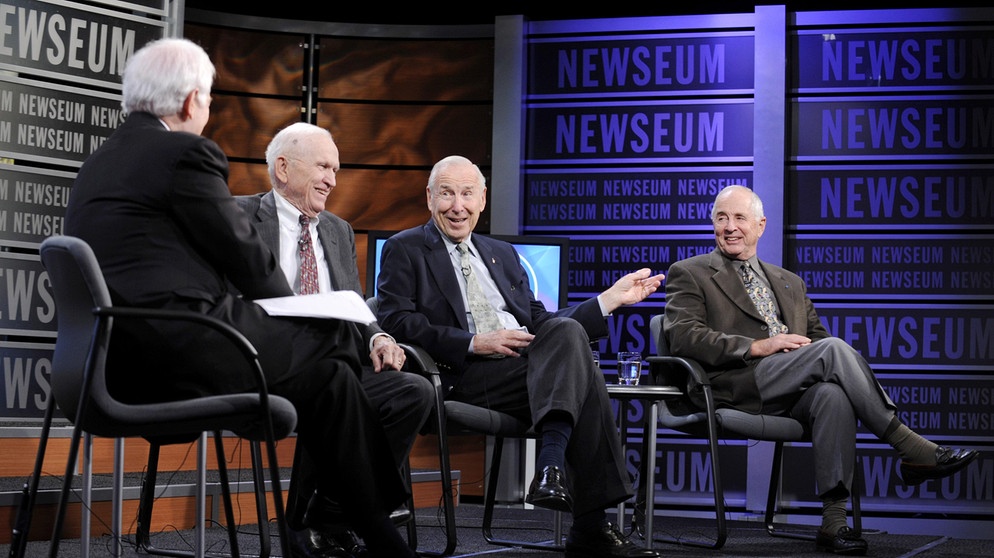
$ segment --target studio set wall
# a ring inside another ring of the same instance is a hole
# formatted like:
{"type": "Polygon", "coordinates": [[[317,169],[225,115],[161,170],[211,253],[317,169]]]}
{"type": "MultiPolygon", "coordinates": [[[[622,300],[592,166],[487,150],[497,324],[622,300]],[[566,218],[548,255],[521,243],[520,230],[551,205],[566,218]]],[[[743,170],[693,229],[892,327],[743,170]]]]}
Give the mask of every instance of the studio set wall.
{"type": "MultiPolygon", "coordinates": [[[[750,13],[530,21],[523,16],[499,16],[493,25],[437,26],[372,25],[243,17],[192,10],[176,21],[178,3],[35,0],[0,0],[0,342],[5,420],[30,423],[43,415],[55,322],[49,283],[36,252],[43,238],[58,233],[75,170],[120,121],[120,71],[127,56],[151,38],[178,33],[203,44],[219,69],[206,133],[230,156],[233,194],[269,190],[263,150],[275,131],[304,119],[330,129],[341,149],[342,171],[327,208],[350,222],[356,230],[359,268],[365,274],[366,232],[401,230],[427,221],[424,188],[432,163],[455,152],[478,162],[490,180],[489,201],[479,231],[569,238],[568,301],[575,304],[607,288],[620,276],[641,266],[665,273],[670,263],[714,248],[709,208],[722,186],[743,183],[763,196],[768,221],[759,256],[801,274],[829,330],[866,355],[907,423],[937,442],[987,450],[967,471],[911,489],[901,486],[895,453],[861,430],[863,513],[895,530],[943,529],[985,539],[994,510],[994,210],[994,8],[787,12],[785,6],[758,6],[750,13]]],[[[704,447],[674,432],[660,430],[657,497],[661,510],[694,511],[712,506],[704,447]]],[[[744,517],[764,508],[768,446],[744,442],[722,447],[728,509],[744,517]]],[[[661,291],[643,303],[610,315],[608,338],[597,341],[607,381],[613,381],[615,353],[629,349],[654,354],[648,321],[665,307],[661,291]]],[[[792,471],[783,488],[790,513],[818,515],[809,450],[788,448],[792,471]]],[[[627,431],[630,466],[635,473],[641,428],[627,431]]],[[[628,424],[639,425],[642,409],[635,404],[628,424]]]]}

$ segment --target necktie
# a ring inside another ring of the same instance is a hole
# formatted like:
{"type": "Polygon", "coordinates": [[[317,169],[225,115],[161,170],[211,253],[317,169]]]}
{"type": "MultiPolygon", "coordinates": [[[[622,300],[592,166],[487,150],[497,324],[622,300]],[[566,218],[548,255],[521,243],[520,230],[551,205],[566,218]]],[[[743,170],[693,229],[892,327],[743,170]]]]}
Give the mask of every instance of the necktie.
{"type": "Polygon", "coordinates": [[[787,327],[782,323],[777,315],[776,306],[772,294],[766,286],[757,278],[754,271],[748,262],[739,267],[746,290],[755,306],[767,323],[769,327],[769,336],[773,336],[778,334],[787,332],[787,327]]]}
{"type": "Polygon", "coordinates": [[[299,276],[299,280],[300,286],[298,294],[315,294],[319,292],[317,265],[310,233],[310,219],[302,213],[299,218],[299,222],[301,226],[301,234],[298,243],[298,252],[300,265],[299,276]]]}
{"type": "Polygon", "coordinates": [[[484,294],[470,263],[468,248],[465,244],[461,243],[455,245],[460,254],[460,262],[462,273],[466,280],[467,296],[471,313],[475,323],[476,333],[485,333],[502,329],[495,310],[484,294]]]}

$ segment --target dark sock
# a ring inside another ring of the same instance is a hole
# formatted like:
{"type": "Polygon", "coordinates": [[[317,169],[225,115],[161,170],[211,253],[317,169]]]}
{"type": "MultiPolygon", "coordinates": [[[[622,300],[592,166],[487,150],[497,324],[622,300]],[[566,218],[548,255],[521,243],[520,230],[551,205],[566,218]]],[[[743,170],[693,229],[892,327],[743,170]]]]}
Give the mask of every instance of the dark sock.
{"type": "Polygon", "coordinates": [[[936,444],[927,440],[904,425],[898,418],[894,417],[888,427],[883,440],[896,449],[903,460],[916,465],[932,466],[936,464],[936,444]]]}
{"type": "Polygon", "coordinates": [[[416,554],[410,548],[388,516],[378,520],[371,521],[360,530],[357,527],[357,533],[364,541],[368,554],[368,558],[416,558],[416,554]]]}
{"type": "Polygon", "coordinates": [[[553,466],[565,469],[565,453],[572,431],[572,424],[567,418],[555,417],[550,415],[541,424],[541,448],[536,462],[539,472],[546,467],[553,466]]]}
{"type": "Polygon", "coordinates": [[[584,514],[573,517],[571,529],[579,533],[590,533],[599,531],[607,522],[607,518],[605,510],[596,510],[584,514]]]}

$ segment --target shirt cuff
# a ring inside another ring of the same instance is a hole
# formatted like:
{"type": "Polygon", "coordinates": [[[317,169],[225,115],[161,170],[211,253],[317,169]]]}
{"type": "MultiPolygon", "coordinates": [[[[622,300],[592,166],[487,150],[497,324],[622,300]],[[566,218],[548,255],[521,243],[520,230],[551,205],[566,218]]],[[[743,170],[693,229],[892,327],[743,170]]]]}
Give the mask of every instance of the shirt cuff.
{"type": "Polygon", "coordinates": [[[394,338],[388,334],[381,332],[382,333],[377,333],[373,335],[369,343],[369,352],[372,353],[375,343],[376,339],[380,337],[386,337],[395,342],[394,338]]]}

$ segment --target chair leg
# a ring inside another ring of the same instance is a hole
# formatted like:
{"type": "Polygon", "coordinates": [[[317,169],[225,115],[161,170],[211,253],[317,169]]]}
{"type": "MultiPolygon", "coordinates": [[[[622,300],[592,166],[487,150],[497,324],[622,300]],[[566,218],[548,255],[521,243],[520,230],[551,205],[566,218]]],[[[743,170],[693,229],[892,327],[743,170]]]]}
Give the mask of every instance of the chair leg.
{"type": "Polygon", "coordinates": [[[488,484],[485,491],[484,514],[482,528],[485,540],[489,543],[501,546],[562,552],[566,549],[560,539],[561,530],[560,526],[561,514],[557,512],[554,516],[555,526],[555,540],[547,542],[536,542],[502,539],[494,536],[492,530],[493,517],[499,476],[500,464],[504,442],[504,438],[495,437],[493,454],[490,465],[488,484]]]}
{"type": "Polygon", "coordinates": [[[817,533],[813,530],[787,530],[778,528],[775,522],[775,514],[779,510],[784,442],[775,442],[771,476],[765,516],[766,528],[770,536],[803,540],[815,540],[817,533]]]}
{"type": "Polygon", "coordinates": [[[160,448],[159,444],[150,442],[147,467],[141,485],[139,499],[139,507],[137,515],[137,524],[135,536],[136,540],[136,549],[155,555],[150,539],[150,529],[151,511],[155,496],[155,488],[157,477],[157,468],[160,448]]]}
{"type": "Polygon", "coordinates": [[[258,520],[260,541],[260,558],[268,558],[271,551],[271,544],[270,535],[268,527],[268,510],[266,500],[265,478],[262,457],[261,444],[253,440],[250,444],[254,488],[256,497],[256,512],[258,520]]]}
{"type": "MultiPolygon", "coordinates": [[[[215,445],[215,452],[217,457],[219,480],[222,493],[222,501],[224,509],[231,553],[232,558],[238,558],[240,554],[237,537],[237,527],[233,510],[229,478],[225,461],[225,453],[224,449],[223,436],[220,431],[215,431],[213,434],[215,445]]],[[[268,543],[264,548],[268,551],[268,543]]],[[[254,477],[258,474],[254,472],[254,477]]]]}
{"type": "Polygon", "coordinates": [[[9,552],[10,558],[22,558],[26,550],[34,508],[36,502],[45,454],[55,407],[54,400],[50,399],[44,416],[34,468],[30,477],[23,487],[15,522],[12,532],[11,546],[9,552]]]}
{"type": "Polygon", "coordinates": [[[410,493],[407,503],[408,510],[411,515],[405,526],[408,540],[408,545],[411,549],[416,551],[418,546],[415,511],[415,505],[413,493],[412,476],[409,460],[402,466],[402,473],[410,493]]]}
{"type": "Polygon", "coordinates": [[[417,550],[421,556],[449,556],[453,554],[457,545],[457,528],[455,520],[455,499],[452,478],[451,465],[447,441],[446,422],[443,404],[439,403],[439,408],[444,411],[436,413],[437,419],[436,430],[437,434],[440,477],[446,539],[446,546],[440,551],[417,550]]]}
{"type": "Polygon", "coordinates": [[[277,524],[283,558],[292,556],[288,528],[285,515],[285,508],[281,478],[281,472],[279,466],[275,440],[271,424],[267,429],[265,441],[270,472],[270,479],[277,524]]]}
{"type": "Polygon", "coordinates": [[[716,526],[715,538],[713,541],[705,540],[689,539],[681,537],[661,537],[653,535],[653,541],[703,548],[721,549],[726,541],[727,537],[727,527],[725,515],[725,506],[719,457],[718,428],[714,412],[713,402],[709,389],[704,392],[705,401],[710,411],[707,415],[707,429],[709,454],[711,459],[711,478],[713,489],[716,526]]]}
{"type": "MultiPolygon", "coordinates": [[[[81,440],[82,432],[79,426],[79,420],[77,420],[73,428],[68,457],[61,490],[49,551],[49,558],[58,558],[58,553],[61,534],[68,505],[68,499],[70,491],[81,440]]],[[[83,411],[79,411],[81,415],[83,411]]]]}
{"type": "MultiPolygon", "coordinates": [[[[158,443],[150,441],[148,461],[146,472],[143,478],[140,492],[135,539],[136,549],[147,554],[180,558],[194,558],[197,553],[193,551],[160,548],[152,546],[150,533],[151,519],[155,496],[158,462],[162,446],[158,443]]],[[[231,499],[230,485],[226,467],[222,433],[216,430],[213,434],[218,465],[218,470],[231,554],[231,558],[239,558],[240,554],[237,539],[237,532],[231,499]]],[[[260,541],[264,531],[267,539],[265,543],[260,542],[261,553],[262,558],[269,555],[268,532],[260,525],[260,541]]],[[[203,474],[198,469],[198,475],[203,474]]],[[[196,527],[201,530],[202,525],[196,527]]]]}

